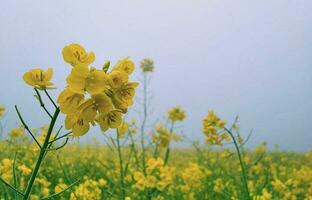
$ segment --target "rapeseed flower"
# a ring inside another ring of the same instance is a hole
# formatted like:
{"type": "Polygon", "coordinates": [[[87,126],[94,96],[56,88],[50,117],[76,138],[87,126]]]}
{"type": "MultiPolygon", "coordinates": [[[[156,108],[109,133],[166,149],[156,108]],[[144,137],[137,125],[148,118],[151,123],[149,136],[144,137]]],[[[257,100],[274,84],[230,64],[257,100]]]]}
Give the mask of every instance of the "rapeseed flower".
{"type": "Polygon", "coordinates": [[[182,121],[184,120],[186,116],[184,111],[183,111],[181,107],[177,106],[178,107],[175,107],[169,110],[168,113],[168,117],[169,121],[174,122],[178,121],[182,121]]]}
{"type": "Polygon", "coordinates": [[[86,134],[89,130],[91,125],[99,124],[102,131],[104,132],[111,128],[118,128],[122,123],[122,115],[127,112],[129,106],[133,105],[133,98],[135,93],[135,89],[138,84],[134,82],[129,82],[129,75],[133,72],[135,67],[133,62],[128,57],[118,61],[112,70],[108,73],[109,65],[109,61],[101,70],[88,66],[94,61],[95,57],[93,52],[87,54],[82,46],[75,44],[66,46],[63,50],[63,54],[64,60],[72,65],[73,67],[67,79],[67,86],[61,93],[58,98],[58,102],[60,105],[60,111],[66,114],[65,125],[66,129],[72,130],[74,136],[80,136],[86,134]]]}
{"type": "Polygon", "coordinates": [[[140,67],[143,73],[153,72],[154,68],[154,61],[152,59],[147,58],[143,59],[140,63],[140,67]]]}
{"type": "Polygon", "coordinates": [[[225,121],[220,119],[213,111],[209,111],[207,117],[204,118],[203,122],[203,126],[202,130],[206,137],[206,143],[216,145],[222,145],[222,141],[224,140],[228,140],[228,138],[227,133],[223,132],[224,133],[218,133],[223,130],[225,126],[225,121]]]}
{"type": "Polygon", "coordinates": [[[49,67],[47,71],[45,71],[39,68],[36,68],[29,71],[24,74],[23,79],[27,84],[41,90],[46,89],[53,89],[53,84],[51,81],[53,74],[53,69],[49,67]]]}
{"type": "Polygon", "coordinates": [[[72,65],[72,66],[76,66],[78,64],[86,64],[88,65],[92,63],[95,59],[95,55],[93,52],[87,53],[86,51],[81,45],[77,44],[71,44],[69,45],[64,47],[62,52],[64,60],[68,63],[72,65]]]}

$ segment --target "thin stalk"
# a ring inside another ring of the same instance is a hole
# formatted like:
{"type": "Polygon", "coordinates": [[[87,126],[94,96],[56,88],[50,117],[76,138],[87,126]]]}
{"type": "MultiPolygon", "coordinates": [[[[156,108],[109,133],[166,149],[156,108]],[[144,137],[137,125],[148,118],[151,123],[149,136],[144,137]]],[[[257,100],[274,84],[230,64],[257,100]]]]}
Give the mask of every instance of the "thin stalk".
{"type": "Polygon", "coordinates": [[[18,109],[16,105],[15,104],[15,109],[17,113],[20,120],[24,127],[31,136],[36,143],[39,147],[41,150],[41,146],[40,144],[35,137],[31,131],[28,126],[23,119],[21,114],[18,109]]]}
{"type": "Polygon", "coordinates": [[[159,145],[158,143],[155,143],[155,147],[153,155],[154,158],[157,158],[158,156],[158,151],[159,147],[158,149],[159,145]]]}
{"type": "Polygon", "coordinates": [[[47,197],[42,198],[41,200],[53,199],[69,190],[78,183],[79,183],[80,180],[78,180],[76,181],[70,185],[62,191],[58,193],[55,193],[47,197]]]}
{"type": "Polygon", "coordinates": [[[142,163],[144,174],[146,174],[146,170],[145,155],[145,147],[144,143],[145,133],[145,129],[147,118],[147,80],[146,73],[143,73],[143,106],[143,120],[141,126],[141,139],[142,157],[142,163]]]}
{"type": "MultiPolygon", "coordinates": [[[[59,159],[59,155],[60,154],[56,153],[56,157],[60,167],[61,168],[67,183],[68,183],[68,184],[72,182],[72,181],[69,175],[67,174],[69,174],[66,169],[62,162],[61,161],[60,157],[59,159]]],[[[73,193],[76,199],[78,199],[77,195],[76,194],[74,190],[73,193]]]]}
{"type": "MultiPolygon", "coordinates": [[[[170,151],[170,142],[171,138],[170,137],[167,149],[165,154],[164,165],[166,165],[168,163],[170,151]]],[[[170,135],[171,137],[174,127],[174,122],[171,123],[170,131],[170,135]]]]}
{"type": "Polygon", "coordinates": [[[24,194],[17,189],[15,188],[0,177],[0,182],[1,182],[7,187],[13,191],[17,193],[22,196],[24,196],[24,194]]]}
{"type": "Polygon", "coordinates": [[[52,120],[52,116],[45,106],[45,105],[39,92],[35,87],[34,89],[37,95],[40,105],[48,115],[52,120]]]}
{"type": "MultiPolygon", "coordinates": [[[[14,157],[13,168],[13,174],[14,184],[14,188],[17,188],[17,180],[16,169],[16,165],[17,153],[19,152],[16,152],[14,157]]],[[[19,199],[18,198],[18,194],[19,193],[15,192],[15,200],[19,199]]]]}
{"type": "Polygon", "coordinates": [[[134,153],[134,155],[136,162],[137,167],[139,167],[139,163],[138,154],[135,143],[134,139],[131,133],[130,134],[130,130],[128,133],[130,137],[131,141],[131,148],[133,149],[134,153]]]}
{"type": "Polygon", "coordinates": [[[62,136],[59,137],[54,139],[53,140],[49,142],[51,144],[55,142],[56,141],[68,136],[73,132],[71,131],[67,133],[62,136]]]}
{"type": "Polygon", "coordinates": [[[47,96],[53,105],[54,105],[55,109],[58,109],[58,107],[52,98],[49,94],[45,88],[44,91],[47,96]]]}
{"type": "Polygon", "coordinates": [[[119,159],[120,171],[120,179],[121,191],[121,195],[122,195],[121,199],[124,200],[126,195],[125,192],[124,177],[123,163],[122,158],[120,143],[119,133],[117,129],[117,143],[118,155],[119,159]]]}
{"type": "Polygon", "coordinates": [[[245,192],[247,196],[247,199],[249,200],[251,199],[248,186],[248,179],[244,163],[242,159],[242,155],[238,144],[232,132],[226,128],[224,128],[226,132],[230,135],[234,143],[239,160],[242,172],[242,176],[244,188],[245,192]]]}
{"type": "Polygon", "coordinates": [[[40,150],[40,151],[36,164],[26,188],[24,195],[23,200],[28,200],[29,197],[31,193],[34,182],[38,173],[44,157],[49,146],[49,142],[54,126],[58,116],[60,112],[59,108],[57,108],[54,113],[53,117],[50,123],[47,135],[43,144],[40,150]]]}

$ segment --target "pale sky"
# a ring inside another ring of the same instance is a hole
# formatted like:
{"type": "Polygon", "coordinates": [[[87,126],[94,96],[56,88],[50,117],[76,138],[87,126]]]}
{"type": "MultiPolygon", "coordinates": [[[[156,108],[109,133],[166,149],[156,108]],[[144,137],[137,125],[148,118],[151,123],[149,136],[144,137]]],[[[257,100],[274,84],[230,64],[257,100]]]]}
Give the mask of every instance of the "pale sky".
{"type": "MultiPolygon", "coordinates": [[[[82,1],[73,1],[56,0],[52,1],[0,0],[0,69],[1,90],[0,104],[9,108],[5,118],[7,130],[17,124],[18,120],[13,109],[14,104],[18,104],[30,125],[36,127],[43,125],[46,121],[39,106],[35,102],[31,88],[25,85],[21,78],[24,72],[34,67],[54,68],[54,82],[59,89],[52,93],[56,96],[65,85],[65,79],[71,68],[62,60],[61,51],[64,46],[72,42],[79,43],[97,54],[95,65],[100,67],[107,60],[115,61],[129,55],[136,63],[147,56],[154,59],[156,68],[151,85],[153,93],[153,119],[162,117],[171,106],[180,105],[186,110],[187,118],[178,128],[191,138],[202,140],[201,121],[209,109],[213,109],[230,123],[238,113],[241,118],[240,122],[243,135],[247,135],[251,128],[254,132],[249,144],[250,148],[266,140],[271,147],[278,143],[282,149],[304,151],[312,148],[312,134],[310,130],[312,107],[312,63],[311,59],[312,45],[312,0],[237,0],[233,1],[219,0],[164,0],[150,1],[146,0],[82,1]]],[[[97,136],[100,140],[104,138],[96,131],[91,131],[87,137],[97,136]]],[[[137,80],[139,72],[131,78],[137,80]]]]}

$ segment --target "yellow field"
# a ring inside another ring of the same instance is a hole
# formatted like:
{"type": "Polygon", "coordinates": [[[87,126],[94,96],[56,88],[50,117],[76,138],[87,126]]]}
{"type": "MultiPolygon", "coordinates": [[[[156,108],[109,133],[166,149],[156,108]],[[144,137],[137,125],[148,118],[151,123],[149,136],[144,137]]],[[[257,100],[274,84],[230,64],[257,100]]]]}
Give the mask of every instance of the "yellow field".
{"type": "MultiPolygon", "coordinates": [[[[150,169],[146,176],[138,174],[141,166],[137,166],[134,157],[129,158],[130,148],[124,149],[122,155],[126,166],[124,191],[128,199],[240,199],[243,188],[240,177],[239,163],[234,152],[226,150],[222,151],[210,151],[206,149],[199,151],[192,149],[177,149],[172,152],[168,167],[164,167],[161,162],[157,163],[149,158],[147,164],[150,169]],[[144,178],[144,183],[139,182],[144,178]]],[[[77,184],[54,199],[120,199],[121,190],[120,183],[120,170],[117,152],[95,144],[84,146],[71,145],[49,155],[43,164],[35,184],[32,199],[38,199],[61,191],[73,183],[77,184]]],[[[312,152],[305,154],[276,152],[266,153],[264,147],[258,147],[257,152],[247,152],[244,159],[247,166],[249,191],[254,199],[312,199],[312,152]]],[[[17,188],[22,190],[26,184],[36,159],[36,150],[30,145],[25,144],[13,145],[4,141],[1,145],[1,159],[0,171],[4,179],[13,185],[13,172],[14,152],[17,152],[17,162],[15,163],[17,188]]],[[[1,185],[1,199],[12,199],[13,192],[1,185]]]]}

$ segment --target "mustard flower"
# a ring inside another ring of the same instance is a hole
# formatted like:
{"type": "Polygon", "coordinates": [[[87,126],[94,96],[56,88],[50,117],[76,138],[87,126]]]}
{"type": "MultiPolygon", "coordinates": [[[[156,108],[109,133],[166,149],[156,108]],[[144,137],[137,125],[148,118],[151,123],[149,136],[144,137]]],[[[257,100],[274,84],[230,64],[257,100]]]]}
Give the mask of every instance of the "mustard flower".
{"type": "Polygon", "coordinates": [[[20,128],[20,127],[18,128],[13,128],[8,134],[9,137],[13,140],[15,140],[19,138],[25,137],[24,132],[24,128],[20,128]]]}
{"type": "Polygon", "coordinates": [[[64,60],[68,63],[72,65],[72,66],[76,66],[78,64],[86,64],[88,65],[92,63],[95,59],[95,55],[93,52],[87,53],[86,51],[81,45],[77,44],[71,44],[69,45],[64,47],[62,52],[64,60]]]}
{"type": "Polygon", "coordinates": [[[133,98],[135,94],[135,89],[138,85],[138,83],[136,82],[129,82],[131,83],[126,83],[122,85],[118,88],[115,88],[113,91],[112,97],[112,101],[114,105],[117,109],[119,109],[124,113],[128,112],[127,111],[127,108],[133,104],[133,98]]]}
{"type": "Polygon", "coordinates": [[[224,132],[220,134],[219,131],[223,130],[223,129],[225,126],[225,121],[220,119],[213,111],[209,111],[207,117],[204,118],[203,122],[203,126],[202,130],[206,137],[206,143],[216,145],[222,145],[222,141],[224,140],[228,140],[229,139],[227,133],[224,132]]]}
{"type": "Polygon", "coordinates": [[[102,131],[104,132],[108,130],[110,128],[118,128],[122,123],[122,115],[121,111],[117,110],[113,110],[107,114],[100,114],[97,119],[96,119],[99,124],[102,131]]]}
{"type": "Polygon", "coordinates": [[[169,110],[168,113],[168,117],[169,121],[174,122],[178,121],[182,121],[184,120],[186,116],[185,117],[185,112],[183,111],[181,107],[177,106],[178,107],[175,107],[169,110]]]}
{"type": "Polygon", "coordinates": [[[117,70],[122,71],[128,74],[128,75],[132,74],[133,70],[134,72],[135,64],[127,57],[117,62],[117,64],[115,65],[113,70],[117,70]]]}
{"type": "Polygon", "coordinates": [[[73,92],[69,89],[66,89],[62,91],[58,98],[57,103],[61,104],[60,105],[60,110],[65,114],[70,114],[75,112],[84,99],[84,95],[79,93],[75,93],[73,92]]]}
{"type": "Polygon", "coordinates": [[[27,84],[41,90],[46,89],[52,89],[53,84],[51,81],[53,73],[53,70],[54,69],[50,68],[46,71],[43,70],[39,68],[36,68],[29,71],[24,74],[23,79],[27,84]]]}
{"type": "Polygon", "coordinates": [[[151,72],[153,72],[154,68],[154,61],[152,59],[146,58],[144,59],[140,62],[140,67],[142,71],[142,72],[146,73],[151,72]]]}
{"type": "Polygon", "coordinates": [[[101,93],[105,91],[105,85],[107,85],[107,76],[105,72],[101,70],[93,69],[95,68],[90,68],[85,64],[79,64],[72,68],[71,74],[68,76],[67,81],[68,85],[68,89],[76,93],[83,94],[87,92],[92,95],[95,94],[101,93]]]}
{"type": "Polygon", "coordinates": [[[63,48],[63,54],[65,61],[73,65],[74,66],[67,78],[67,86],[61,93],[58,98],[61,112],[67,115],[65,121],[65,127],[72,130],[74,136],[81,136],[88,132],[90,125],[94,125],[99,124],[102,131],[106,131],[110,128],[117,128],[122,125],[122,115],[127,112],[128,107],[132,105],[137,83],[129,82],[129,76],[134,70],[134,64],[129,58],[125,58],[117,62],[113,69],[109,72],[108,71],[110,63],[106,63],[103,69],[99,70],[94,67],[90,67],[89,64],[95,59],[93,52],[87,54],[81,45],[73,44],[63,48]]]}

